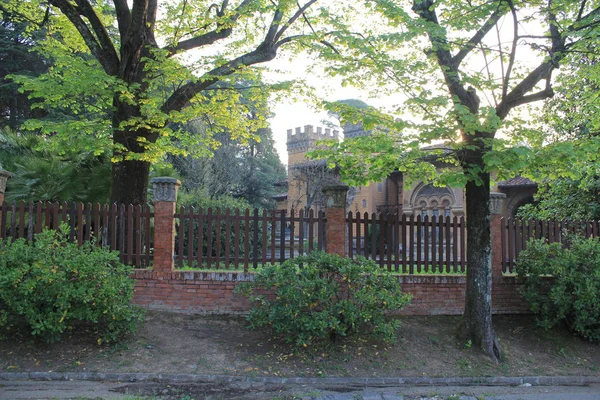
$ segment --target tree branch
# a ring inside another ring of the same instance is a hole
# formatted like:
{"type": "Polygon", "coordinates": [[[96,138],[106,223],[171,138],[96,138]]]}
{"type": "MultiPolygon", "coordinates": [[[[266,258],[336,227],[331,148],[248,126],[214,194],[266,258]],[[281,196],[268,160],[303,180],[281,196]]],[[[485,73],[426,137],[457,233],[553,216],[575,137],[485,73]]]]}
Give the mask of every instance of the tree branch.
{"type": "Polygon", "coordinates": [[[277,34],[274,39],[275,41],[279,41],[282,36],[285,32],[300,16],[304,15],[304,14],[308,8],[314,4],[317,0],[309,0],[304,6],[300,7],[297,11],[287,22],[281,29],[277,34]]]}
{"type": "Polygon", "coordinates": [[[118,56],[115,48],[105,27],[92,7],[88,0],[75,0],[78,8],[89,21],[99,43],[105,52],[107,57],[111,58],[111,62],[115,63],[115,65],[118,65],[118,56]]]}
{"type": "MultiPolygon", "coordinates": [[[[241,11],[253,0],[244,0],[235,10],[233,14],[224,21],[217,22],[217,27],[213,30],[191,38],[183,40],[173,46],[166,46],[164,49],[168,51],[169,55],[173,55],[180,51],[185,51],[204,46],[209,45],[219,40],[229,37],[233,31],[232,25],[238,20],[241,15],[241,11]]],[[[228,4],[228,0],[225,0],[222,5],[221,9],[217,13],[219,17],[223,15],[228,4]]]]}
{"type": "Polygon", "coordinates": [[[131,19],[131,13],[128,5],[126,0],[113,0],[113,5],[114,3],[117,18],[117,22],[120,35],[122,38],[125,37],[129,28],[131,19]]]}
{"type": "Polygon", "coordinates": [[[502,87],[502,100],[506,97],[510,80],[510,78],[514,64],[516,56],[516,52],[518,43],[518,19],[515,7],[512,0],[506,0],[508,2],[513,20],[513,41],[511,51],[509,57],[509,61],[506,72],[504,76],[502,87]]]}
{"type": "Polygon", "coordinates": [[[460,64],[469,53],[480,44],[482,40],[485,36],[495,25],[498,21],[506,12],[500,10],[500,5],[481,27],[467,43],[459,51],[453,58],[452,60],[455,67],[458,68],[460,64]]]}
{"type": "Polygon", "coordinates": [[[275,10],[270,27],[264,39],[256,49],[227,62],[217,67],[203,75],[200,79],[186,84],[177,89],[167,100],[160,109],[166,113],[180,110],[190,103],[193,97],[202,90],[206,90],[219,81],[225,76],[229,75],[242,68],[272,60],[276,57],[278,48],[284,44],[289,42],[304,35],[299,35],[278,40],[291,24],[293,24],[316,0],[310,0],[293,15],[286,23],[284,27],[278,30],[284,14],[279,10],[275,10]]]}
{"type": "Polygon", "coordinates": [[[79,11],[67,0],[49,0],[49,3],[59,8],[62,12],[79,32],[94,57],[99,61],[106,73],[113,76],[117,74],[119,67],[119,61],[111,42],[111,47],[107,49],[103,48],[85,22],[80,17],[79,11]]]}
{"type": "MultiPolygon", "coordinates": [[[[452,96],[456,96],[461,104],[467,107],[474,114],[478,114],[479,100],[474,89],[466,90],[461,82],[458,69],[448,48],[446,35],[439,33],[443,30],[437,30],[435,35],[428,31],[428,36],[432,46],[432,50],[435,55],[443,73],[446,84],[452,96]]],[[[434,4],[433,0],[414,0],[412,9],[424,20],[429,23],[439,26],[439,22],[433,6],[434,4]]]]}

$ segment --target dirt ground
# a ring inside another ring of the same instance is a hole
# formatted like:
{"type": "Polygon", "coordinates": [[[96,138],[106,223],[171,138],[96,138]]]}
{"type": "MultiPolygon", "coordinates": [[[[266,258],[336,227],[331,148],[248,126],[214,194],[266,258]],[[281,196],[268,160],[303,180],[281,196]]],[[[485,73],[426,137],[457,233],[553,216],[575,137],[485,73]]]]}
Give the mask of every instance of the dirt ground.
{"type": "Polygon", "coordinates": [[[47,371],[89,371],[177,373],[261,376],[354,376],[358,377],[413,376],[445,377],[452,376],[600,375],[600,346],[575,337],[563,328],[547,332],[536,327],[532,316],[496,316],[494,321],[504,358],[503,364],[495,365],[484,355],[467,343],[458,343],[453,334],[459,317],[438,316],[432,317],[401,317],[402,327],[398,333],[397,343],[388,345],[370,340],[346,339],[334,345],[322,345],[301,349],[296,349],[271,338],[268,330],[250,331],[243,317],[199,316],[148,311],[144,324],[134,336],[119,344],[108,346],[98,346],[93,335],[79,334],[50,345],[37,342],[29,338],[12,338],[0,341],[0,372],[47,371]]]}

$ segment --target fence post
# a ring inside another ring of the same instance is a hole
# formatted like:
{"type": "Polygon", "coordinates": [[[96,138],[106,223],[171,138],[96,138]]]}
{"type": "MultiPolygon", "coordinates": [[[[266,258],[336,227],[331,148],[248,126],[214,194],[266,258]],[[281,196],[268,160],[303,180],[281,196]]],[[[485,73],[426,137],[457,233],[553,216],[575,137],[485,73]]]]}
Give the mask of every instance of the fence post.
{"type": "Polygon", "coordinates": [[[503,202],[506,197],[505,193],[491,192],[490,195],[490,223],[492,272],[492,277],[501,277],[503,272],[502,257],[502,253],[504,250],[502,247],[502,242],[501,238],[503,233],[502,228],[502,216],[503,202]]]}
{"type": "Polygon", "coordinates": [[[153,187],[154,219],[155,224],[154,241],[154,248],[153,271],[169,273],[173,270],[174,263],[173,259],[175,240],[175,220],[174,216],[176,207],[177,192],[181,182],[175,178],[165,177],[151,178],[151,183],[153,187]]]}
{"type": "MultiPolygon", "coordinates": [[[[5,192],[7,181],[12,175],[8,172],[3,170],[0,170],[0,207],[3,204],[5,196],[5,192]]],[[[0,211],[0,226],[2,226],[2,214],[0,211]]]]}
{"type": "Polygon", "coordinates": [[[346,242],[347,238],[346,211],[346,199],[349,186],[343,185],[332,185],[324,186],[322,190],[326,197],[326,216],[327,220],[326,224],[325,241],[325,248],[327,253],[337,254],[341,256],[346,256],[347,247],[346,242]]]}

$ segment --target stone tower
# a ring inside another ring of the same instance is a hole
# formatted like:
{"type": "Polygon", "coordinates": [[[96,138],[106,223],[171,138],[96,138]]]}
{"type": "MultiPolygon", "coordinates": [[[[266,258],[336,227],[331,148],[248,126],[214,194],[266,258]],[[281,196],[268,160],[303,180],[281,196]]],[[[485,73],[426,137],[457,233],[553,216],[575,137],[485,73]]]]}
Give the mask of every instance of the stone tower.
{"type": "Polygon", "coordinates": [[[306,125],[303,132],[301,127],[287,130],[287,140],[288,166],[300,163],[306,161],[306,152],[315,149],[317,141],[327,139],[339,139],[339,131],[328,128],[314,127],[311,125],[306,125]]]}

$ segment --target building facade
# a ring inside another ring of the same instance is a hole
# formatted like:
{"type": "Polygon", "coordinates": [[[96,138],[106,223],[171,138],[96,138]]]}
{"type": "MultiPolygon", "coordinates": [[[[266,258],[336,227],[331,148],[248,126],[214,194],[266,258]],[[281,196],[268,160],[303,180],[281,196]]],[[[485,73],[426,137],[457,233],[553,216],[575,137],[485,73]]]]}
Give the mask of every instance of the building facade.
{"type": "MultiPolygon", "coordinates": [[[[460,187],[438,187],[421,181],[409,186],[405,183],[403,173],[395,171],[382,181],[372,183],[368,186],[354,187],[350,189],[347,202],[347,211],[365,213],[399,213],[426,216],[463,216],[465,212],[465,196],[464,189],[460,187]]],[[[302,128],[288,129],[287,134],[288,172],[287,182],[280,183],[283,192],[275,197],[278,209],[295,210],[301,209],[318,211],[323,208],[322,185],[340,182],[337,171],[328,169],[325,160],[316,161],[307,159],[306,153],[316,148],[317,141],[325,139],[340,140],[339,131],[307,125],[302,128]]],[[[520,206],[532,201],[537,185],[526,178],[515,178],[508,181],[501,182],[492,190],[505,193],[507,197],[502,215],[513,217],[520,206]]],[[[360,124],[349,124],[344,127],[344,138],[351,138],[370,135],[370,131],[365,131],[360,124]]]]}

